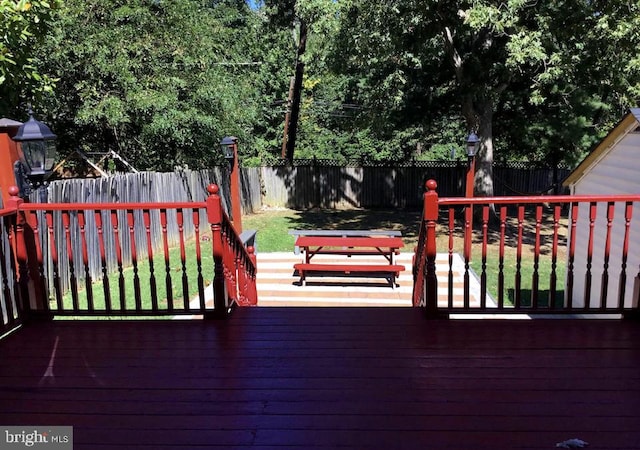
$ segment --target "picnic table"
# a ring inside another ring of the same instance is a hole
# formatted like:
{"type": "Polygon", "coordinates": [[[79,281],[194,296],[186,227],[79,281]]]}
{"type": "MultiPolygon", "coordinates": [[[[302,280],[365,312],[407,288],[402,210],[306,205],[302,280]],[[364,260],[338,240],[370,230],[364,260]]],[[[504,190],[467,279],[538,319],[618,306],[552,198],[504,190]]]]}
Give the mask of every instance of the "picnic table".
{"type": "MultiPolygon", "coordinates": [[[[295,236],[314,236],[337,237],[335,236],[344,237],[365,237],[380,236],[401,237],[402,235],[401,231],[397,230],[356,230],[346,229],[328,230],[324,229],[318,230],[299,230],[289,230],[289,234],[295,236]]],[[[300,254],[300,248],[296,245],[294,249],[294,254],[300,254]]]]}
{"type": "Polygon", "coordinates": [[[351,230],[318,230],[314,233],[304,230],[305,235],[298,235],[294,245],[304,253],[304,262],[293,264],[300,277],[300,281],[303,287],[306,283],[306,278],[309,273],[326,274],[335,273],[348,274],[381,274],[388,278],[393,289],[396,285],[395,279],[406,267],[394,263],[394,257],[404,245],[399,232],[394,230],[390,232],[381,231],[351,230]],[[386,260],[381,264],[364,263],[359,261],[348,259],[355,255],[380,256],[386,260]],[[348,257],[337,262],[331,261],[311,261],[318,254],[341,255],[348,257]]]}

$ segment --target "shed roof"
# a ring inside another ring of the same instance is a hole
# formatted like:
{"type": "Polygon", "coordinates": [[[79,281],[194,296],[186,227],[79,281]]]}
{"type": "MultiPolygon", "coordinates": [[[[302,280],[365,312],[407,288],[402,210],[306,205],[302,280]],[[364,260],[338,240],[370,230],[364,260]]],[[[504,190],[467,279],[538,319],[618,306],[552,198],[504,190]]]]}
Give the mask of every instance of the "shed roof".
{"type": "Polygon", "coordinates": [[[637,128],[640,123],[640,108],[631,108],[629,112],[608,134],[583,160],[567,177],[563,182],[563,186],[569,186],[574,184],[596,164],[600,160],[625,136],[637,128]]]}
{"type": "Polygon", "coordinates": [[[0,128],[14,127],[18,127],[22,125],[24,123],[7,118],[0,118],[0,128]]]}

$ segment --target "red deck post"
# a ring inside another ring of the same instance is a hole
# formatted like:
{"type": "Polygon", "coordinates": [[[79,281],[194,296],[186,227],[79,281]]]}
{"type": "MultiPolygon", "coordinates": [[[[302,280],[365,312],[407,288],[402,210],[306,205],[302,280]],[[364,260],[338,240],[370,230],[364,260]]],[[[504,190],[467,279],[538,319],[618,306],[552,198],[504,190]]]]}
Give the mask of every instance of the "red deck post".
{"type": "Polygon", "coordinates": [[[36,236],[34,232],[33,223],[29,223],[27,215],[19,207],[25,201],[18,196],[20,190],[15,186],[11,186],[8,191],[10,196],[6,203],[7,208],[16,210],[16,220],[14,232],[15,240],[15,246],[14,250],[18,269],[18,280],[20,287],[21,304],[22,312],[28,316],[30,312],[37,312],[41,318],[50,318],[47,292],[39,268],[43,264],[42,253],[36,240],[36,236]]]}
{"type": "Polygon", "coordinates": [[[438,202],[437,185],[436,181],[431,179],[427,181],[426,186],[427,190],[424,195],[424,215],[423,219],[426,224],[426,238],[425,245],[426,255],[425,278],[424,286],[425,304],[426,313],[428,317],[437,317],[437,290],[438,286],[435,263],[437,250],[436,245],[436,225],[438,218],[439,209],[438,202]]]}
{"type": "Polygon", "coordinates": [[[213,285],[214,309],[211,313],[205,314],[205,318],[210,319],[218,319],[225,318],[227,314],[228,305],[225,284],[223,257],[224,253],[223,248],[222,223],[222,208],[221,199],[219,195],[219,187],[214,184],[210,184],[207,189],[210,194],[206,201],[207,209],[207,216],[211,227],[212,237],[212,247],[214,263],[214,276],[213,285]]]}

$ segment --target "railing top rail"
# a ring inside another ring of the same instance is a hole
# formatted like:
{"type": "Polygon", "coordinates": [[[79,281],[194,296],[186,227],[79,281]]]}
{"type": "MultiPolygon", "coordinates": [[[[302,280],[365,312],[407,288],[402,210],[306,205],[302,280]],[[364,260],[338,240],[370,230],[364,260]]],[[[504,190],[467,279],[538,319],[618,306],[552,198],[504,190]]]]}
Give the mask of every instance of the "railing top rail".
{"type": "Polygon", "coordinates": [[[206,208],[206,202],[201,202],[184,201],[182,202],[149,202],[127,203],[22,203],[19,209],[33,211],[58,211],[81,210],[131,210],[154,209],[178,209],[183,208],[202,209],[206,208]]]}
{"type": "Polygon", "coordinates": [[[605,202],[640,202],[640,194],[635,194],[631,195],[562,195],[532,196],[516,196],[494,197],[474,197],[472,198],[458,197],[438,198],[439,205],[473,205],[498,204],[528,204],[547,203],[551,204],[570,203],[605,202]]]}
{"type": "Polygon", "coordinates": [[[16,213],[16,212],[15,208],[3,208],[1,209],[0,210],[0,217],[11,215],[16,213]]]}

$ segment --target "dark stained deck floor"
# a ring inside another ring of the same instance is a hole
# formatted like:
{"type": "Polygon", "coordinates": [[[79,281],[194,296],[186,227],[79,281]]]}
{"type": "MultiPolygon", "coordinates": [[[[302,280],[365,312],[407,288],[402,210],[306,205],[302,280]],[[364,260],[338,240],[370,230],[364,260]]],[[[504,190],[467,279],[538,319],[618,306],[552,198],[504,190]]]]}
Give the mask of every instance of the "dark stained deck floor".
{"type": "Polygon", "coordinates": [[[74,425],[75,449],[197,449],[201,448],[382,449],[549,449],[565,439],[579,438],[590,443],[590,449],[640,449],[640,322],[567,320],[510,321],[506,320],[426,321],[416,309],[240,308],[227,322],[155,321],[55,322],[28,326],[0,342],[0,425],[74,425]]]}

